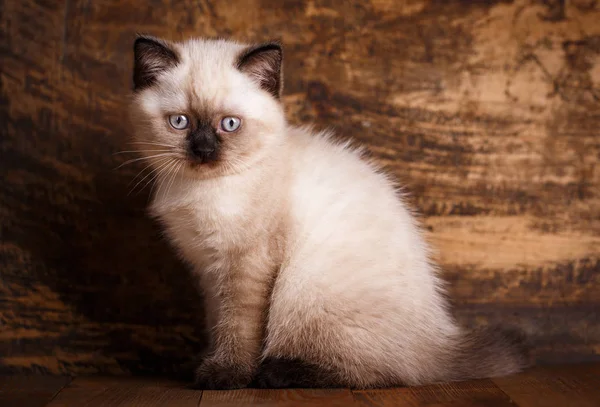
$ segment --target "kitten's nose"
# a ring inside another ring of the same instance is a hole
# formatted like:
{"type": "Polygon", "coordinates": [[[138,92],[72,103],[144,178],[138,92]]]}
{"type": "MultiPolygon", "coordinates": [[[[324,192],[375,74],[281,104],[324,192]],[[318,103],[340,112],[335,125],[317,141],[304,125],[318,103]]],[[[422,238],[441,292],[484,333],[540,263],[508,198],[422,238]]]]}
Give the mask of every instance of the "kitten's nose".
{"type": "Polygon", "coordinates": [[[219,138],[214,129],[208,126],[204,126],[197,129],[189,135],[188,150],[192,159],[201,163],[206,163],[216,161],[218,157],[219,144],[219,138]]]}

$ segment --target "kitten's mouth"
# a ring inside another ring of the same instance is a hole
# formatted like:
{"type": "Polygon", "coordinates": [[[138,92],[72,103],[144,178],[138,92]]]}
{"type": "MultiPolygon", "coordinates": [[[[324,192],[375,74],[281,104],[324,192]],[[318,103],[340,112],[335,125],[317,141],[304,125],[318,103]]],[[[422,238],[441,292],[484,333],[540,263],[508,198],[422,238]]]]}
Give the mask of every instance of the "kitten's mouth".
{"type": "Polygon", "coordinates": [[[219,155],[217,150],[215,149],[198,150],[192,151],[191,148],[188,154],[188,160],[191,164],[196,165],[210,164],[217,161],[219,155]]]}

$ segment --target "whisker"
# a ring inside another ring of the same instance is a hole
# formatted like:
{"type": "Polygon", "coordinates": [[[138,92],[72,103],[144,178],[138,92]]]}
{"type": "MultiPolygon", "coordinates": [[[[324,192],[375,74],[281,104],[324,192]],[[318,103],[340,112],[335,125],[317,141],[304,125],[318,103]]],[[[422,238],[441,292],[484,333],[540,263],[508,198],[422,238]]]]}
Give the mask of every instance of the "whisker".
{"type": "Polygon", "coordinates": [[[139,161],[143,160],[147,160],[166,156],[176,157],[178,156],[174,153],[170,152],[171,153],[166,153],[156,154],[151,156],[135,158],[136,159],[131,159],[123,163],[114,169],[116,170],[121,168],[126,165],[139,161]]]}
{"type": "Polygon", "coordinates": [[[168,191],[173,180],[173,176],[174,172],[178,165],[173,165],[165,176],[161,188],[163,190],[163,197],[165,200],[168,196],[168,191]],[[163,186],[166,188],[162,188],[163,186]]]}
{"type": "MultiPolygon", "coordinates": [[[[138,181],[129,192],[128,195],[135,191],[138,186],[146,179],[157,171],[164,165],[168,164],[170,162],[171,158],[162,158],[158,166],[154,168],[138,181]]],[[[147,183],[139,190],[141,191],[149,184],[147,183]]],[[[136,176],[130,183],[130,186],[135,180],[136,176]]],[[[143,171],[153,165],[148,165],[143,171]]]]}
{"type": "Polygon", "coordinates": [[[171,188],[174,183],[179,171],[181,168],[183,164],[183,162],[180,162],[176,167],[174,171],[172,177],[171,175],[171,180],[166,191],[166,196],[168,196],[171,188]]]}
{"type": "Polygon", "coordinates": [[[153,149],[151,150],[134,150],[120,151],[113,154],[113,155],[117,155],[127,153],[131,153],[150,152],[168,152],[172,150],[166,149],[161,150],[157,149],[153,149]]]}
{"type": "Polygon", "coordinates": [[[173,165],[167,173],[165,174],[163,184],[162,182],[161,188],[163,199],[167,197],[167,188],[170,182],[172,173],[176,167],[176,165],[173,165]]]}
{"type": "MultiPolygon", "coordinates": [[[[133,178],[128,185],[129,186],[145,171],[150,168],[155,164],[151,163],[147,165],[144,168],[138,172],[134,178],[133,176],[133,178]]],[[[157,163],[161,163],[169,159],[165,157],[163,157],[165,158],[157,159],[157,163]]]]}
{"type": "Polygon", "coordinates": [[[173,163],[173,161],[169,161],[165,166],[161,167],[160,171],[158,171],[156,175],[145,185],[147,185],[151,182],[155,181],[152,186],[151,191],[150,190],[151,196],[156,187],[156,192],[157,196],[159,192],[162,184],[164,181],[164,174],[166,174],[166,172],[170,170],[171,166],[173,163]]]}
{"type": "Polygon", "coordinates": [[[226,168],[226,170],[230,170],[235,173],[237,173],[243,170],[244,170],[245,166],[246,163],[242,160],[234,158],[230,158],[225,164],[226,168]]]}
{"type": "Polygon", "coordinates": [[[126,144],[137,144],[148,145],[161,146],[166,147],[177,148],[177,146],[169,144],[164,143],[152,142],[141,142],[137,141],[135,142],[129,142],[126,144]]]}
{"type": "Polygon", "coordinates": [[[170,160],[165,163],[158,168],[156,173],[155,174],[144,186],[144,188],[150,183],[154,182],[153,186],[152,184],[151,192],[160,180],[159,178],[163,176],[163,175],[170,167],[173,164],[174,160],[170,160]]]}

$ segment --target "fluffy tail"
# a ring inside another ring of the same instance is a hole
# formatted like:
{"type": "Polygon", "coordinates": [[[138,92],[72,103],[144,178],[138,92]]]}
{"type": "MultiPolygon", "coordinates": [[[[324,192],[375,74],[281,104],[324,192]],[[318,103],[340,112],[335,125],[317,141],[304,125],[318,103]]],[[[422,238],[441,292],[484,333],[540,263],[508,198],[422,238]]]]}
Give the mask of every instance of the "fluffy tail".
{"type": "Polygon", "coordinates": [[[463,334],[452,358],[450,365],[449,380],[462,380],[503,376],[518,372],[531,365],[528,343],[524,333],[518,330],[495,327],[490,327],[463,334]]]}

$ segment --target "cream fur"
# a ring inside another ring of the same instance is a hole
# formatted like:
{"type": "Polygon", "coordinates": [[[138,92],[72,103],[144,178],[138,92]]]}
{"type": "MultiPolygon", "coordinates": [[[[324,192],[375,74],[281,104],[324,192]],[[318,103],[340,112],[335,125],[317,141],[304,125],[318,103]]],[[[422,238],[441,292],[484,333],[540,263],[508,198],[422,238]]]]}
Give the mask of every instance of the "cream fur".
{"type": "MultiPolygon", "coordinates": [[[[171,45],[182,60],[176,67],[161,74],[156,84],[136,94],[132,106],[137,141],[172,145],[172,157],[151,160],[156,169],[173,159],[172,172],[164,171],[158,177],[150,212],[161,221],[170,240],[195,272],[206,295],[208,323],[212,331],[212,349],[204,366],[206,374],[219,367],[236,365],[248,382],[259,362],[267,356],[298,358],[334,371],[345,386],[372,387],[400,384],[412,385],[458,378],[456,357],[460,353],[463,334],[449,314],[438,276],[416,222],[391,179],[360,156],[360,151],[333,141],[327,134],[287,125],[280,103],[234,67],[234,59],[246,46],[231,42],[194,40],[171,45]],[[244,132],[229,139],[224,161],[212,169],[187,165],[183,151],[184,137],[169,129],[164,115],[181,112],[213,111],[216,124],[223,113],[234,113],[243,119],[244,132]]],[[[511,350],[505,351],[506,365],[493,366],[483,374],[505,374],[518,369],[517,362],[510,362],[511,350]]]]}

